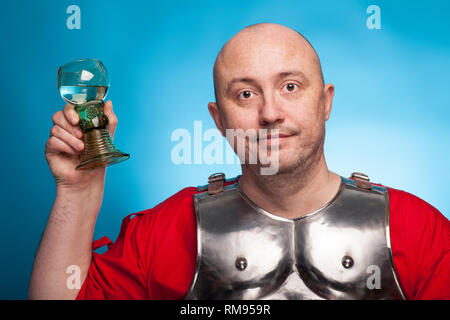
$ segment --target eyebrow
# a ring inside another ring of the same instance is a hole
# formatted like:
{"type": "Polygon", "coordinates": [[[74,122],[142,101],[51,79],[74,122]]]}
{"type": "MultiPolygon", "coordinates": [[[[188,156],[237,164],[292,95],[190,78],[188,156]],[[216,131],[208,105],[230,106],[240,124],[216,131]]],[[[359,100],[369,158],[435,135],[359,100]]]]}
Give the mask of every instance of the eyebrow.
{"type": "Polygon", "coordinates": [[[307,78],[305,74],[301,71],[299,70],[296,70],[292,71],[280,72],[277,76],[278,80],[279,79],[289,76],[299,76],[303,78],[305,80],[307,80],[307,78]]]}
{"type": "MultiPolygon", "coordinates": [[[[302,71],[298,70],[295,70],[291,71],[286,71],[278,73],[274,78],[277,80],[290,76],[297,76],[302,77],[303,81],[308,82],[308,80],[306,76],[302,71]]],[[[244,83],[253,84],[257,83],[257,80],[250,78],[244,77],[242,78],[234,78],[228,83],[226,92],[227,91],[228,93],[231,88],[231,86],[235,84],[236,83],[242,82],[244,83]]]]}

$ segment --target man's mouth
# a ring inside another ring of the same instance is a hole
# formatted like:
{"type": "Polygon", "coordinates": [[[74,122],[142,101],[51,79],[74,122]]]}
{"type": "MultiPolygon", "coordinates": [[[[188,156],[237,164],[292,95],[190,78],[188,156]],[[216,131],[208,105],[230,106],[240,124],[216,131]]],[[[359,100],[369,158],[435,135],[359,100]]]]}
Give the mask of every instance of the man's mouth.
{"type": "Polygon", "coordinates": [[[269,145],[275,143],[281,143],[288,139],[288,138],[293,136],[293,134],[281,133],[277,134],[266,134],[268,135],[261,136],[258,138],[258,142],[262,142],[263,141],[267,143],[269,145]]]}

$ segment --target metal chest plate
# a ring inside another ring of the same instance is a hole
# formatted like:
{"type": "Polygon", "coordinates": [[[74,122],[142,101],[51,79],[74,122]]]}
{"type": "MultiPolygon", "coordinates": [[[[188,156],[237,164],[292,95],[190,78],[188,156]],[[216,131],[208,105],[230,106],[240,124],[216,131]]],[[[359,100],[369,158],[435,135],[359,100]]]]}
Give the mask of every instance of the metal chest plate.
{"type": "Polygon", "coordinates": [[[223,192],[211,195],[205,192],[195,196],[194,201],[197,219],[198,254],[195,274],[188,292],[186,299],[394,299],[403,297],[392,262],[389,241],[389,202],[386,188],[375,186],[370,191],[356,187],[354,181],[342,177],[339,191],[329,203],[315,212],[294,220],[282,218],[271,214],[258,207],[241,191],[237,183],[226,187],[223,192]]]}

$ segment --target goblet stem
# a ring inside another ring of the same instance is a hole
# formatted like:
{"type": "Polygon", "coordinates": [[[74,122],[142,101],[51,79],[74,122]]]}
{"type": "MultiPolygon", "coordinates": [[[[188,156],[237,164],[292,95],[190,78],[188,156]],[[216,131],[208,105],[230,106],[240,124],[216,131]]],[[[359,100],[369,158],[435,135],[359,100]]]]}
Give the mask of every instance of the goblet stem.
{"type": "Polygon", "coordinates": [[[81,163],[75,168],[78,170],[87,170],[100,167],[104,167],[121,162],[125,160],[129,159],[130,155],[122,152],[116,149],[112,142],[109,132],[107,128],[108,124],[108,118],[103,112],[104,103],[100,100],[95,100],[75,107],[75,111],[77,111],[80,118],[79,127],[84,133],[83,139],[85,147],[80,159],[81,163]]]}
{"type": "Polygon", "coordinates": [[[75,106],[75,110],[78,114],[80,118],[79,125],[80,129],[84,132],[87,132],[94,129],[107,129],[108,119],[103,113],[104,107],[104,102],[101,100],[93,100],[80,105],[75,106]]]}
{"type": "Polygon", "coordinates": [[[78,170],[88,170],[100,167],[104,167],[124,161],[129,159],[130,155],[122,152],[116,149],[113,144],[108,129],[93,129],[85,133],[83,137],[85,146],[83,153],[80,160],[82,162],[75,168],[78,170]]]}

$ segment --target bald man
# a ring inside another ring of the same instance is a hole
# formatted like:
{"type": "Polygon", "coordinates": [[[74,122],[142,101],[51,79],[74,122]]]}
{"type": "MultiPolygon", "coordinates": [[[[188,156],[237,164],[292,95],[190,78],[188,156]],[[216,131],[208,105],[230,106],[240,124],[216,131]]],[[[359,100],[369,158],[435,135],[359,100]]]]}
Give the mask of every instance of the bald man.
{"type": "MultiPolygon", "coordinates": [[[[207,185],[196,188],[188,187],[151,209],[131,214],[124,219],[120,233],[114,244],[105,237],[91,243],[96,219],[102,201],[105,169],[75,172],[82,134],[77,129],[78,117],[70,104],[54,115],[52,133],[46,145],[46,158],[56,181],[57,195],[37,253],[30,283],[29,297],[40,299],[375,299],[449,299],[449,221],[431,205],[409,193],[373,183],[363,173],[355,173],[348,179],[328,170],[323,151],[325,124],[330,116],[335,86],[324,82],[318,55],[308,41],[296,31],[280,25],[264,23],[247,27],[230,39],[221,50],[214,65],[215,102],[209,103],[208,108],[217,127],[239,153],[233,139],[245,145],[241,155],[242,176],[226,180],[223,174],[211,175],[207,185]],[[78,267],[80,286],[70,285],[66,271],[70,265],[78,267]],[[262,174],[262,169],[275,164],[277,169],[270,174],[262,174]],[[102,255],[92,251],[107,244],[109,249],[102,255]],[[239,130],[254,134],[228,136],[239,130]],[[256,162],[247,160],[256,149],[256,162]],[[261,147],[266,147],[264,159],[261,147]]],[[[110,120],[109,130],[113,138],[117,120],[109,100],[105,105],[105,113],[110,120]]]]}

